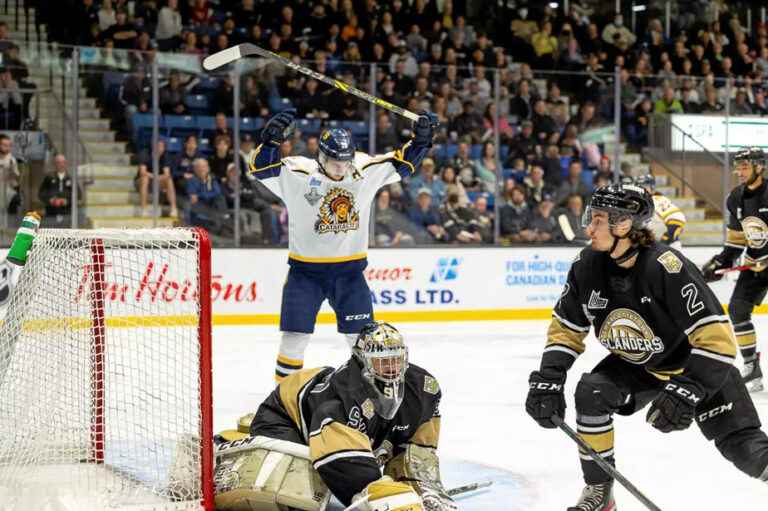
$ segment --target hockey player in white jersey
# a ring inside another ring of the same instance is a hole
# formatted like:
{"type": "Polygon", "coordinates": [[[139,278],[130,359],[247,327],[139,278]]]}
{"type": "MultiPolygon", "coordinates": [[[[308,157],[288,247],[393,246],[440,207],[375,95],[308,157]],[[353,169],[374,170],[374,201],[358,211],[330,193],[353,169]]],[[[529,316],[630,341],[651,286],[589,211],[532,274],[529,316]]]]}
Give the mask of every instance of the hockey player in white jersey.
{"type": "Polygon", "coordinates": [[[295,116],[295,110],[288,110],[277,114],[267,122],[261,134],[261,141],[249,165],[249,172],[285,202],[289,215],[289,273],[283,290],[280,320],[282,338],[277,359],[275,379],[278,384],[287,376],[303,368],[304,352],[314,328],[318,311],[326,298],[336,314],[338,331],[344,335],[351,347],[363,326],[373,320],[372,299],[363,272],[366,266],[371,206],[377,191],[382,187],[414,174],[432,144],[433,133],[438,124],[434,113],[422,112],[413,126],[414,137],[399,149],[382,155],[373,156],[357,151],[351,135],[347,130],[339,128],[326,129],[320,134],[318,158],[294,157],[280,158],[279,147],[288,135],[295,116]]]}
{"type": "Polygon", "coordinates": [[[651,174],[645,174],[634,179],[635,184],[644,188],[650,193],[653,199],[655,209],[655,213],[648,228],[652,231],[658,240],[678,250],[682,248],[680,237],[685,227],[686,222],[686,218],[682,210],[675,205],[669,198],[656,191],[656,182],[655,177],[651,174]]]}

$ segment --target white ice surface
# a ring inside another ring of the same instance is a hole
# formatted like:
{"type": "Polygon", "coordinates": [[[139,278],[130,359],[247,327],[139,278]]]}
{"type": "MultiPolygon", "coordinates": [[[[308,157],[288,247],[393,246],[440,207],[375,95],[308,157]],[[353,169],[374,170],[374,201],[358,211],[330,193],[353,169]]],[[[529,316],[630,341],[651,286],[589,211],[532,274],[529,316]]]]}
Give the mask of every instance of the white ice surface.
{"type": "MultiPolygon", "coordinates": [[[[528,373],[538,366],[548,321],[513,321],[430,324],[399,324],[410,347],[411,361],[428,369],[438,378],[443,392],[440,449],[444,475],[448,487],[487,478],[504,479],[496,488],[459,501],[462,510],[549,511],[564,510],[575,502],[583,486],[576,448],[560,430],[542,430],[524,412],[528,373]]],[[[706,441],[695,425],[687,431],[664,435],[646,424],[644,410],[631,417],[615,417],[617,467],[663,510],[683,510],[768,509],[768,485],[747,477],[722,458],[713,444],[706,441]]],[[[256,408],[273,387],[274,362],[279,341],[278,327],[216,327],[214,334],[214,429],[231,429],[239,416],[256,408]]],[[[333,327],[320,325],[307,350],[305,367],[337,365],[348,357],[348,347],[333,327]]],[[[567,386],[568,420],[573,425],[573,391],[581,373],[589,370],[608,352],[589,337],[587,351],[571,370],[567,386]]],[[[643,506],[621,487],[616,492],[618,508],[623,511],[644,510],[643,506]]],[[[752,395],[763,423],[768,424],[768,392],[752,395]]],[[[768,317],[756,316],[757,332],[768,332],[768,317]]]]}

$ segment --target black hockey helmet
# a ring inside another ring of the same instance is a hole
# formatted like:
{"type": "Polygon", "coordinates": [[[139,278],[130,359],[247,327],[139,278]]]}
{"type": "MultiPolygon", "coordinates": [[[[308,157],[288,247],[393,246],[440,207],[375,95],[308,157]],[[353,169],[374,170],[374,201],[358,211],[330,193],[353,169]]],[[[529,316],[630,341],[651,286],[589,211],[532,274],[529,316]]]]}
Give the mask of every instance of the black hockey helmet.
{"type": "Polygon", "coordinates": [[[374,405],[375,412],[386,420],[392,419],[397,412],[404,398],[405,392],[405,375],[408,368],[408,351],[403,338],[399,331],[391,324],[380,321],[376,321],[363,326],[352,348],[353,357],[357,360],[361,367],[361,375],[366,384],[366,389],[374,405]]]}
{"type": "Polygon", "coordinates": [[[356,148],[351,134],[347,129],[333,127],[324,130],[321,134],[319,140],[319,151],[328,158],[341,161],[349,161],[353,160],[356,148]]]}
{"type": "Polygon", "coordinates": [[[606,211],[609,216],[609,223],[611,227],[626,219],[631,217],[633,229],[641,229],[647,226],[653,216],[655,208],[652,196],[642,187],[632,184],[614,184],[594,190],[590,203],[584,212],[583,227],[587,226],[592,222],[592,211],[606,211]]]}
{"type": "Polygon", "coordinates": [[[758,147],[749,147],[741,150],[736,153],[733,158],[734,164],[735,167],[742,163],[746,163],[751,164],[752,172],[746,183],[747,186],[751,185],[760,177],[762,177],[765,166],[766,157],[764,151],[758,147]]]}

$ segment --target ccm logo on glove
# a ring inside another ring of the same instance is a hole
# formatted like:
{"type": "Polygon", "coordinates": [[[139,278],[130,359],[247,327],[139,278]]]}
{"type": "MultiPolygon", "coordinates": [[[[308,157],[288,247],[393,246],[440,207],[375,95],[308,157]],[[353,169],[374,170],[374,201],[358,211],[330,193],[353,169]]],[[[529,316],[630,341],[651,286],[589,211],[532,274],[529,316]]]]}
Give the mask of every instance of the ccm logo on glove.
{"type": "Polygon", "coordinates": [[[530,389],[541,390],[549,390],[557,392],[563,391],[563,385],[558,383],[538,382],[530,382],[530,389]]]}
{"type": "Polygon", "coordinates": [[[688,400],[696,406],[701,400],[701,398],[689,390],[685,388],[679,386],[673,383],[666,383],[665,390],[671,393],[676,394],[688,400]]]}

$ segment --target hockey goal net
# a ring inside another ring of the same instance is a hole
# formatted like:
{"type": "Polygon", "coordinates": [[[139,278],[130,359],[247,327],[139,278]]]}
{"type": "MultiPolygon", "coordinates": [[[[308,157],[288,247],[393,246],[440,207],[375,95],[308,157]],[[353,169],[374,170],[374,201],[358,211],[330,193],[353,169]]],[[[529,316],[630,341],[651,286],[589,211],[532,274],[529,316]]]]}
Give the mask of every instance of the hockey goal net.
{"type": "Polygon", "coordinates": [[[212,510],[212,422],[211,381],[210,244],[204,230],[190,229],[98,230],[43,230],[39,232],[0,326],[0,509],[198,509],[212,510]]]}

